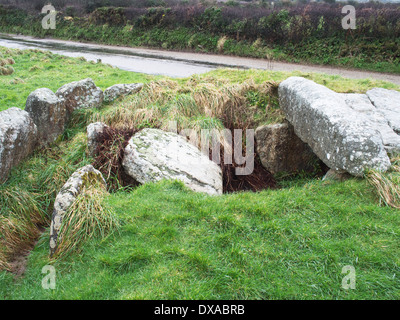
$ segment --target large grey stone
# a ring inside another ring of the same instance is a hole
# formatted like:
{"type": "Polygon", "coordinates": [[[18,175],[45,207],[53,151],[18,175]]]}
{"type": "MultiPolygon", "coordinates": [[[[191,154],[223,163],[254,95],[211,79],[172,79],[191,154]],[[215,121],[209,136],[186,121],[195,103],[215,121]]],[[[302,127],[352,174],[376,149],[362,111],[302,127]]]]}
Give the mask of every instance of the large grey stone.
{"type": "Polygon", "coordinates": [[[382,88],[375,88],[366,92],[367,95],[371,101],[378,111],[382,113],[388,122],[392,129],[398,133],[400,133],[400,92],[393,90],[389,90],[382,88]]]}
{"type": "Polygon", "coordinates": [[[91,123],[87,128],[88,147],[89,155],[93,157],[97,156],[96,152],[98,147],[98,139],[99,135],[103,133],[106,128],[108,128],[109,127],[105,124],[100,122],[95,122],[97,123],[91,123]]]}
{"type": "Polygon", "coordinates": [[[302,172],[300,171],[312,172],[316,170],[316,166],[320,161],[316,155],[314,154],[309,146],[296,136],[293,126],[290,123],[286,122],[284,123],[267,125],[257,128],[255,132],[255,136],[257,144],[257,154],[259,155],[262,165],[273,174],[276,174],[282,172],[291,173],[302,172]]]}
{"type": "Polygon", "coordinates": [[[4,182],[7,178],[9,173],[12,168],[20,163],[26,157],[33,152],[37,144],[37,128],[33,121],[27,112],[17,108],[11,108],[4,111],[0,112],[0,182],[4,182]]]}
{"type": "Polygon", "coordinates": [[[106,188],[106,182],[103,177],[102,174],[91,165],[88,165],[77,170],[68,180],[57,195],[54,205],[50,229],[50,255],[53,255],[57,249],[57,245],[62,240],[59,236],[59,232],[62,224],[63,218],[77,197],[82,191],[83,187],[98,183],[106,188]]]}
{"type": "Polygon", "coordinates": [[[67,110],[67,118],[75,109],[93,108],[101,106],[104,98],[104,95],[101,89],[96,86],[92,79],[88,78],[83,80],[73,82],[65,85],[58,89],[56,93],[57,96],[65,101],[65,105],[67,110]]]}
{"type": "Polygon", "coordinates": [[[280,106],[289,122],[294,126],[295,133],[301,140],[309,145],[313,151],[328,167],[337,171],[345,171],[355,176],[362,176],[366,169],[374,169],[387,172],[391,165],[380,134],[365,117],[360,117],[360,113],[349,107],[345,100],[342,96],[323,86],[301,77],[291,77],[281,83],[279,87],[279,94],[280,106]]]}
{"type": "Polygon", "coordinates": [[[369,121],[374,128],[381,134],[383,143],[387,152],[392,153],[400,152],[400,137],[392,128],[383,113],[378,110],[372,103],[366,94],[341,94],[344,99],[349,107],[358,112],[360,117],[364,117],[365,121],[369,121]]]}
{"type": "Polygon", "coordinates": [[[140,91],[142,89],[143,85],[142,83],[132,83],[130,84],[117,84],[112,86],[108,88],[104,91],[104,101],[108,103],[109,102],[111,102],[120,97],[136,93],[140,91]]]}
{"type": "Polygon", "coordinates": [[[46,88],[42,88],[34,91],[28,97],[26,103],[25,111],[27,111],[33,120],[37,127],[38,133],[38,140],[41,145],[45,145],[53,142],[64,132],[66,119],[66,110],[63,101],[56,96],[54,92],[46,88]]]}
{"type": "Polygon", "coordinates": [[[125,150],[125,155],[123,161],[123,166],[127,174],[140,183],[145,183],[158,181],[164,179],[181,180],[189,188],[197,192],[203,192],[213,195],[218,195],[223,193],[222,173],[221,168],[193,145],[186,141],[186,139],[176,133],[166,132],[156,129],[144,129],[133,136],[130,140],[125,150]]]}

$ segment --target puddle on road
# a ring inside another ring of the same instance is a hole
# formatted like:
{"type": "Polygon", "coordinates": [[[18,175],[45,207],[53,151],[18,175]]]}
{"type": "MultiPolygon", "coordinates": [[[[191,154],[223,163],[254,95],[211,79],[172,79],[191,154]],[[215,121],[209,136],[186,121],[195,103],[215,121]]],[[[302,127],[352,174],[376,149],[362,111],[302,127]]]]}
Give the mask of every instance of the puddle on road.
{"type": "Polygon", "coordinates": [[[60,44],[51,42],[46,43],[46,40],[28,41],[10,38],[0,37],[0,46],[15,49],[36,49],[47,50],[52,52],[70,57],[84,57],[89,61],[97,61],[99,58],[104,63],[114,66],[123,70],[148,74],[155,75],[163,75],[173,77],[188,77],[194,74],[199,74],[208,72],[216,68],[216,66],[194,63],[157,58],[144,57],[132,54],[125,54],[114,52],[111,53],[102,51],[97,48],[90,48],[90,44],[85,49],[85,44],[75,45],[60,44]]]}

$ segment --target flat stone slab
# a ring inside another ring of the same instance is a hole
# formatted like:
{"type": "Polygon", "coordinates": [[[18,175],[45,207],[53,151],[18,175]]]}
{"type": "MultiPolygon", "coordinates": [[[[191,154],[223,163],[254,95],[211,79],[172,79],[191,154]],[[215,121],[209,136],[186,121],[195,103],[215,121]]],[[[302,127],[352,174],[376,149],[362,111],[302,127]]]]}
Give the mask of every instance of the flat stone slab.
{"type": "Polygon", "coordinates": [[[382,137],[383,143],[387,152],[391,154],[391,153],[400,152],[400,137],[393,129],[390,125],[388,120],[383,113],[374,106],[369,98],[366,94],[341,94],[344,98],[348,106],[354,110],[358,112],[360,117],[364,117],[367,119],[364,121],[370,121],[372,126],[378,130],[382,137]]]}
{"type": "Polygon", "coordinates": [[[281,83],[279,87],[279,94],[280,106],[289,122],[293,125],[296,135],[304,142],[308,144],[316,155],[330,168],[340,172],[344,171],[356,176],[363,176],[365,169],[375,169],[384,172],[390,168],[391,164],[384,145],[381,134],[365,116],[360,116],[359,112],[350,107],[343,96],[325,87],[307,79],[299,77],[291,77],[281,83]]]}
{"type": "Polygon", "coordinates": [[[382,88],[375,88],[366,92],[366,94],[372,103],[380,113],[382,113],[387,120],[392,129],[397,133],[400,133],[400,92],[393,90],[389,90],[382,88]]]}

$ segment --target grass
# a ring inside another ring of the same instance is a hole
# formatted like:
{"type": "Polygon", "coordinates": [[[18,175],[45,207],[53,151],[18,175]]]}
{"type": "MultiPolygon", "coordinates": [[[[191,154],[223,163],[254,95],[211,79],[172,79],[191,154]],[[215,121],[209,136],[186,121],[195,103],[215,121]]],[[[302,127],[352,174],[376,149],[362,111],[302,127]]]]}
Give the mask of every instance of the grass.
{"type": "Polygon", "coordinates": [[[187,128],[191,128],[198,131],[202,129],[240,128],[244,129],[253,128],[271,116],[270,108],[273,112],[277,110],[277,83],[269,81],[257,85],[251,79],[243,81],[243,83],[230,85],[225,81],[210,78],[205,80],[195,76],[182,81],[164,80],[152,82],[144,87],[139,93],[128,98],[106,110],[102,110],[92,116],[92,122],[102,121],[113,127],[122,129],[137,128],[144,126],[160,127],[167,130],[170,121],[176,121],[179,131],[187,128]]]}
{"type": "Polygon", "coordinates": [[[38,151],[16,168],[12,172],[8,181],[0,186],[0,228],[1,232],[0,241],[0,252],[3,257],[0,263],[8,269],[12,269],[9,263],[16,256],[29,247],[38,236],[41,228],[49,226],[55,198],[58,192],[75,170],[89,163],[86,153],[86,136],[75,131],[73,135],[51,148],[38,151]]]}
{"type": "MultiPolygon", "coordinates": [[[[79,79],[90,77],[95,81],[96,85],[103,89],[117,83],[126,83],[141,82],[146,83],[152,80],[161,78],[116,69],[104,64],[91,63],[81,59],[71,58],[38,50],[17,50],[0,47],[0,54],[8,58],[12,57],[15,61],[13,74],[0,76],[0,111],[13,107],[24,108],[28,95],[36,89],[46,87],[54,91],[66,83],[76,81],[79,73],[79,79]]],[[[215,78],[222,82],[240,83],[251,78],[257,84],[270,80],[280,81],[291,75],[297,75],[306,77],[340,92],[361,92],[373,87],[382,87],[390,89],[399,89],[397,85],[382,81],[376,81],[371,79],[355,80],[345,79],[338,76],[332,76],[298,72],[287,73],[250,70],[246,71],[235,71],[228,69],[219,69],[197,79],[206,82],[208,78],[215,78]]]]}
{"type": "MultiPolygon", "coordinates": [[[[39,150],[13,170],[8,181],[0,187],[0,268],[9,269],[16,249],[24,248],[38,237],[42,227],[46,229],[29,257],[25,276],[17,278],[7,271],[0,271],[0,299],[396,299],[400,298],[399,267],[400,248],[398,242],[400,227],[398,210],[386,205],[368,180],[352,179],[345,182],[324,182],[303,176],[278,181],[282,188],[254,193],[242,192],[215,197],[191,192],[179,182],[164,181],[135,188],[117,187],[111,194],[99,189],[89,189],[79,198],[65,223],[74,220],[87,227],[82,229],[66,228],[75,236],[64,248],[73,248],[59,259],[49,259],[49,223],[56,194],[75,170],[94,161],[87,154],[86,125],[94,119],[103,119],[123,127],[124,123],[133,119],[143,127],[161,125],[173,112],[195,127],[224,125],[222,107],[251,109],[256,118],[252,125],[260,124],[274,93],[261,90],[268,83],[278,82],[292,75],[304,76],[339,92],[363,92],[376,86],[400,90],[398,86],[386,82],[370,80],[347,80],[339,77],[313,74],[221,69],[185,79],[154,78],[138,74],[128,75],[122,71],[72,58],[66,58],[83,70],[89,69],[97,85],[101,82],[105,86],[134,79],[147,83],[141,93],[95,110],[76,112],[61,140],[48,148],[39,150]],[[41,288],[42,268],[50,263],[57,269],[56,291],[41,288]],[[347,265],[355,266],[357,277],[356,290],[342,290],[342,268],[347,265]],[[108,79],[94,78],[100,70],[117,74],[108,79]],[[207,102],[211,113],[205,118],[207,102]],[[138,111],[142,118],[129,116],[138,111]],[[119,232],[111,232],[117,224],[119,232]]],[[[27,72],[35,64],[38,80],[42,78],[50,84],[52,77],[58,83],[51,88],[86,77],[62,72],[65,59],[53,54],[48,60],[56,67],[47,71],[44,61],[30,61],[29,57],[47,55],[43,52],[25,51],[13,54],[16,72],[27,72]]],[[[33,91],[35,82],[28,76],[27,83],[15,83],[15,90],[33,91]]],[[[2,85],[0,93],[2,107],[10,89],[2,85]]],[[[23,107],[25,98],[18,97],[16,106],[23,107]]]]}
{"type": "Polygon", "coordinates": [[[229,83],[234,83],[239,84],[247,80],[252,79],[257,84],[267,81],[281,82],[291,76],[300,76],[312,80],[337,92],[348,93],[363,93],[375,87],[380,87],[388,89],[400,90],[400,86],[387,81],[372,79],[354,79],[346,78],[336,75],[329,75],[321,73],[317,73],[297,71],[288,72],[256,70],[238,70],[228,69],[217,69],[199,77],[200,80],[205,82],[209,79],[217,79],[221,81],[222,78],[229,83]]]}
{"type": "Polygon", "coordinates": [[[193,193],[177,182],[164,182],[142,186],[132,192],[121,191],[107,197],[107,204],[114,209],[123,224],[120,235],[91,241],[85,245],[81,253],[53,263],[57,273],[57,288],[53,291],[43,290],[40,285],[41,268],[50,263],[48,256],[48,235],[44,234],[30,257],[26,276],[15,281],[10,274],[0,274],[0,297],[6,299],[265,299],[396,299],[400,298],[398,239],[400,218],[397,210],[378,206],[371,189],[365,181],[353,179],[344,183],[324,183],[320,181],[310,181],[304,185],[277,191],[265,191],[258,193],[242,193],[213,197],[193,193]],[[341,290],[342,268],[347,265],[355,266],[357,277],[356,290],[341,290]]]}

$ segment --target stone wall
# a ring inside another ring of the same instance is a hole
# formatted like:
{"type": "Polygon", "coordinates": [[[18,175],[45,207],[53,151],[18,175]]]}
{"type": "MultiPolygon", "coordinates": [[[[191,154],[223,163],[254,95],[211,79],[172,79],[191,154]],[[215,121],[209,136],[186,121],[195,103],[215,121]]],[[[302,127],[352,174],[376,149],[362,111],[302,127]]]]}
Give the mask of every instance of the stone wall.
{"type": "Polygon", "coordinates": [[[102,99],[97,98],[103,95],[100,89],[96,87],[92,79],[86,79],[76,83],[68,84],[64,86],[59,90],[57,95],[49,89],[45,88],[37,89],[28,96],[25,109],[13,108],[0,112],[0,183],[5,182],[12,168],[19,164],[22,160],[28,156],[38,147],[48,145],[54,142],[64,132],[68,119],[68,110],[72,110],[82,107],[87,107],[87,102],[90,101],[90,107],[97,107],[101,105],[102,99]],[[74,97],[74,92],[79,93],[79,97],[74,97]],[[75,91],[67,89],[73,87],[75,91]],[[95,97],[91,96],[95,93],[95,97]]]}
{"type": "MultiPolygon", "coordinates": [[[[41,88],[36,90],[29,95],[26,102],[25,111],[18,108],[11,108],[4,111],[0,112],[0,183],[6,181],[11,169],[17,165],[37,148],[49,145],[53,143],[63,134],[71,114],[74,110],[86,108],[95,108],[102,105],[104,98],[104,94],[102,90],[96,86],[92,79],[88,78],[83,80],[73,82],[64,85],[56,91],[56,93],[47,88],[41,88]]],[[[134,84],[125,84],[115,85],[105,90],[110,101],[120,97],[135,93],[141,90],[143,84],[132,83],[134,84]]]]}

